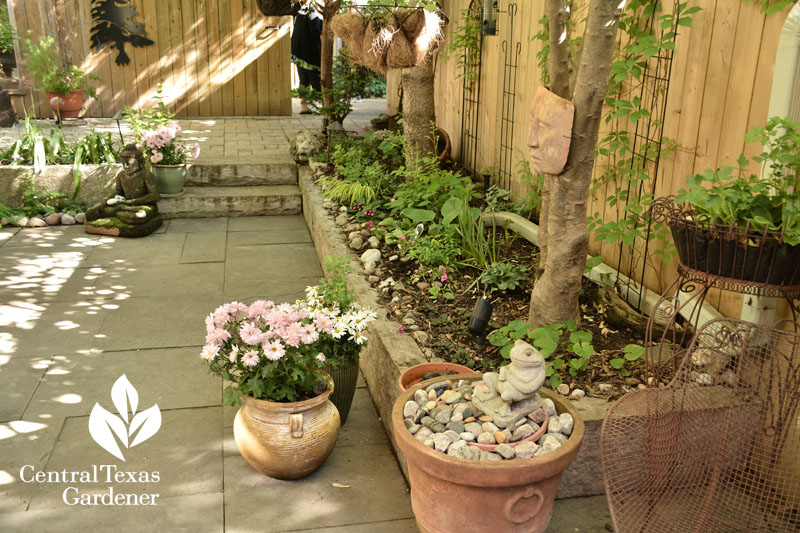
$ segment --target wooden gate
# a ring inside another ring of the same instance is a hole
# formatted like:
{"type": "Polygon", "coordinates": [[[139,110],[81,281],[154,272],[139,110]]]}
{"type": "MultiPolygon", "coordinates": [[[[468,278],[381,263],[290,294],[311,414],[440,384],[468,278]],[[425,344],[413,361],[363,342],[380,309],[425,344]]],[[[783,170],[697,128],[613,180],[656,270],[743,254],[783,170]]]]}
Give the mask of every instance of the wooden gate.
{"type": "MultiPolygon", "coordinates": [[[[147,37],[155,44],[138,48],[128,44],[123,45],[131,63],[123,66],[116,64],[117,51],[108,46],[99,51],[90,47],[90,36],[94,24],[90,10],[102,0],[8,0],[20,35],[24,37],[30,29],[35,35],[52,34],[61,48],[62,54],[89,73],[97,75],[98,98],[86,102],[85,117],[111,117],[126,106],[148,106],[160,82],[163,86],[167,105],[179,116],[203,117],[291,115],[290,76],[290,17],[265,17],[258,11],[255,0],[129,0],[138,13],[135,20],[143,24],[147,37]]],[[[50,116],[49,106],[43,95],[35,93],[37,116],[50,116]]],[[[20,73],[25,76],[24,61],[20,73]]]]}

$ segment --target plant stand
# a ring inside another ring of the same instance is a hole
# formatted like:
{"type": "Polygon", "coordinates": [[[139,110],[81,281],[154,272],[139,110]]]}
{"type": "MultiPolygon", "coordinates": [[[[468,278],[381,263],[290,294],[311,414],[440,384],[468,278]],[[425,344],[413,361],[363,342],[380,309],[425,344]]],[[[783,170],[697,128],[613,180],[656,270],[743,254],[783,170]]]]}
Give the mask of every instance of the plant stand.
{"type": "MultiPolygon", "coordinates": [[[[687,239],[684,243],[698,243],[693,252],[681,254],[677,279],[658,301],[650,317],[646,338],[649,388],[628,393],[610,408],[602,430],[603,468],[610,508],[617,531],[796,531],[800,526],[800,464],[797,453],[800,443],[800,325],[797,321],[797,300],[800,296],[800,284],[794,281],[797,264],[777,263],[762,245],[764,233],[736,227],[743,240],[735,240],[735,245],[759,243],[757,270],[764,281],[734,277],[745,270],[724,270],[729,276],[720,275],[723,262],[691,262],[715,246],[710,238],[701,250],[700,240],[687,239]],[[778,297],[787,301],[793,319],[765,325],[725,318],[708,319],[700,310],[712,289],[760,297],[778,297]],[[675,372],[673,380],[665,386],[659,383],[668,368],[675,372]],[[667,325],[661,334],[654,334],[656,324],[667,325]],[[770,283],[779,277],[784,283],[770,283]]],[[[654,218],[666,222],[677,235],[687,215],[668,201],[654,204],[654,218]]],[[[706,236],[730,235],[731,227],[703,227],[706,236]]],[[[690,225],[700,226],[704,222],[689,218],[690,225]]]]}

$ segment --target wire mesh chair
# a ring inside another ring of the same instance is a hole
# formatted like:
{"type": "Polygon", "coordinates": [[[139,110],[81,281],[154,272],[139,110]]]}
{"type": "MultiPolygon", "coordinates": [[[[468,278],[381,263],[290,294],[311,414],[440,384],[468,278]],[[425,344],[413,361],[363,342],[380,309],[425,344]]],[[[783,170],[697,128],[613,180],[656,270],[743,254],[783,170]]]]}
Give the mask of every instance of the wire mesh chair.
{"type": "Polygon", "coordinates": [[[796,324],[787,320],[772,328],[732,319],[713,319],[697,331],[670,385],[629,392],[612,405],[602,427],[601,442],[605,484],[612,516],[617,532],[722,532],[745,531],[800,531],[800,335],[794,331],[796,324]]]}

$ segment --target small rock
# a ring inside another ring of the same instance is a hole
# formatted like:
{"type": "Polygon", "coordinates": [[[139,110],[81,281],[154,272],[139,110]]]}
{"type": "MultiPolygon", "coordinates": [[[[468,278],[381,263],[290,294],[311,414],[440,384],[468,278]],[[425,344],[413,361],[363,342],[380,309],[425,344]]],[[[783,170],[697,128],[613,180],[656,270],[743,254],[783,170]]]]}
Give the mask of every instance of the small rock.
{"type": "Polygon", "coordinates": [[[433,418],[428,416],[424,416],[420,421],[421,424],[426,427],[430,428],[435,422],[433,418]]]}
{"type": "Polygon", "coordinates": [[[47,225],[52,226],[59,225],[61,221],[62,214],[58,213],[53,213],[49,215],[44,219],[47,225]]]}
{"type": "Polygon", "coordinates": [[[17,223],[20,227],[24,227],[28,225],[29,221],[29,218],[27,217],[22,217],[18,219],[17,218],[17,223]]]}
{"type": "Polygon", "coordinates": [[[574,400],[578,400],[584,398],[586,394],[584,390],[580,389],[574,389],[571,394],[570,393],[569,399],[574,400]]]}
{"type": "Polygon", "coordinates": [[[481,449],[476,446],[468,446],[467,453],[468,451],[468,457],[466,458],[476,461],[480,459],[481,452],[482,453],[483,453],[481,449]]]}
{"type": "Polygon", "coordinates": [[[63,214],[61,220],[61,224],[64,225],[72,225],[76,224],[77,220],[77,218],[72,216],[72,215],[67,214],[63,214]]]}
{"type": "Polygon", "coordinates": [[[609,392],[613,390],[613,385],[608,383],[600,383],[597,385],[599,390],[602,392],[609,392]]]}
{"type": "Polygon", "coordinates": [[[516,458],[519,459],[526,459],[534,457],[539,447],[537,444],[529,441],[525,441],[517,445],[514,449],[516,458]]]}
{"type": "Polygon", "coordinates": [[[511,459],[515,457],[515,449],[507,444],[500,444],[495,450],[496,453],[500,455],[505,459],[511,459]]]}
{"type": "Polygon", "coordinates": [[[377,265],[373,262],[366,262],[368,263],[364,263],[364,271],[365,275],[373,275],[375,271],[377,265]]]}
{"type": "Polygon", "coordinates": [[[400,257],[396,254],[395,254],[391,256],[390,256],[388,260],[394,262],[392,261],[397,261],[399,258],[400,257]]]}
{"type": "Polygon", "coordinates": [[[346,206],[341,206],[339,209],[340,212],[345,213],[346,213],[348,209],[347,208],[346,206]]]}
{"type": "Polygon", "coordinates": [[[429,289],[430,288],[430,284],[426,282],[418,282],[416,285],[419,290],[425,291],[429,289]]]}
{"type": "MultiPolygon", "coordinates": [[[[451,422],[455,421],[462,422],[463,422],[463,414],[461,413],[454,413],[451,418],[451,422]]],[[[458,405],[462,405],[460,404],[455,404],[458,405]]]]}
{"type": "MultiPolygon", "coordinates": [[[[429,412],[436,408],[436,402],[432,400],[428,400],[423,407],[429,412]]],[[[428,398],[430,398],[430,393],[428,393],[428,398]]],[[[434,392],[435,395],[435,391],[430,391],[434,392]]]]}
{"type": "Polygon", "coordinates": [[[417,402],[412,400],[410,400],[405,403],[403,414],[404,418],[410,418],[416,416],[419,410],[419,406],[417,402]]]}
{"type": "Polygon", "coordinates": [[[470,422],[465,424],[465,431],[473,434],[477,436],[478,435],[483,432],[480,424],[474,422],[470,422]]]}
{"type": "Polygon", "coordinates": [[[460,440],[460,434],[450,429],[448,429],[442,434],[446,436],[453,442],[460,440]]]}
{"type": "Polygon", "coordinates": [[[447,448],[451,445],[453,441],[445,434],[435,434],[432,438],[434,443],[435,449],[440,452],[446,452],[447,448]]]}
{"type": "Polygon", "coordinates": [[[625,378],[625,384],[632,387],[636,386],[642,382],[637,378],[633,377],[627,377],[629,378],[625,378]]]}
{"type": "Polygon", "coordinates": [[[445,403],[450,404],[452,404],[460,401],[462,398],[460,393],[453,391],[452,390],[453,393],[447,396],[446,400],[445,398],[445,403]]]}
{"type": "Polygon", "coordinates": [[[442,283],[438,281],[434,281],[431,285],[433,286],[431,287],[437,287],[441,288],[443,285],[442,283]]]}
{"type": "Polygon", "coordinates": [[[450,420],[452,413],[450,409],[444,409],[435,415],[434,419],[438,422],[442,424],[447,424],[450,420]]]}
{"type": "Polygon", "coordinates": [[[409,418],[405,418],[404,421],[404,425],[405,425],[407,429],[414,425],[414,424],[413,420],[409,418]]]}
{"type": "Polygon", "coordinates": [[[468,418],[472,418],[474,417],[474,413],[473,409],[468,406],[464,409],[463,413],[465,420],[468,418]]]}
{"type": "Polygon", "coordinates": [[[496,442],[493,434],[489,432],[483,432],[478,435],[477,440],[478,444],[496,444],[496,442]]]}
{"type": "Polygon", "coordinates": [[[380,281],[380,279],[378,276],[374,275],[369,275],[367,278],[368,282],[373,283],[373,284],[376,283],[380,281]]]}
{"type": "Polygon", "coordinates": [[[551,417],[556,416],[556,411],[554,401],[548,398],[546,398],[542,400],[542,404],[547,410],[548,415],[551,417]]]}
{"type": "Polygon", "coordinates": [[[407,318],[403,318],[403,323],[407,325],[415,325],[416,323],[415,319],[410,317],[405,317],[407,318]]]}
{"type": "Polygon", "coordinates": [[[545,421],[546,414],[545,410],[538,409],[527,416],[530,420],[537,424],[541,424],[545,421]]]}
{"type": "Polygon", "coordinates": [[[710,374],[706,373],[700,373],[697,377],[696,382],[701,385],[709,385],[713,384],[713,379],[710,374]]]}
{"type": "Polygon", "coordinates": [[[421,344],[427,344],[429,340],[429,338],[428,334],[422,331],[414,331],[416,332],[412,333],[412,338],[421,344]]]}
{"type": "Polygon", "coordinates": [[[362,263],[373,262],[377,264],[381,258],[381,252],[376,249],[368,249],[361,255],[360,259],[362,263]]]}
{"type": "Polygon", "coordinates": [[[348,222],[349,221],[347,216],[345,213],[341,213],[341,214],[337,216],[335,220],[335,224],[338,226],[345,226],[348,222]]]}
{"type": "Polygon", "coordinates": [[[495,453],[483,451],[481,451],[480,456],[480,460],[483,461],[502,461],[502,457],[499,455],[495,453]]]}
{"type": "Polygon", "coordinates": [[[357,238],[361,238],[361,235],[359,231],[350,231],[347,236],[347,239],[351,241],[357,238]]]}
{"type": "Polygon", "coordinates": [[[450,445],[447,451],[448,455],[461,458],[468,458],[467,455],[468,453],[467,448],[469,448],[468,443],[462,440],[458,440],[450,445]]]}
{"type": "Polygon", "coordinates": [[[567,436],[571,435],[574,427],[574,419],[571,414],[567,413],[563,413],[558,417],[560,422],[561,428],[561,433],[567,436]]]}
{"type": "Polygon", "coordinates": [[[499,444],[501,444],[505,443],[508,437],[507,436],[504,432],[498,431],[494,433],[494,437],[495,441],[499,444]]]}
{"type": "Polygon", "coordinates": [[[533,457],[537,457],[551,452],[555,450],[555,448],[550,446],[542,446],[537,449],[533,457]]]}
{"type": "Polygon", "coordinates": [[[499,431],[499,427],[494,424],[490,422],[486,422],[481,425],[482,429],[482,432],[489,432],[493,433],[499,431]]]}
{"type": "Polygon", "coordinates": [[[483,422],[491,422],[493,421],[492,417],[491,417],[487,415],[482,415],[478,417],[478,421],[479,420],[483,422]]]}
{"type": "Polygon", "coordinates": [[[415,391],[414,398],[414,399],[417,403],[420,406],[424,406],[428,401],[427,395],[424,390],[419,389],[415,391]]]}
{"type": "Polygon", "coordinates": [[[466,431],[465,425],[463,422],[459,421],[452,421],[452,418],[449,427],[449,429],[457,433],[462,433],[466,431]]]}
{"type": "Polygon", "coordinates": [[[354,250],[358,251],[359,250],[363,247],[363,240],[359,237],[357,237],[349,241],[349,247],[354,250]]]}
{"type": "Polygon", "coordinates": [[[47,224],[44,219],[43,219],[39,217],[32,217],[29,221],[29,226],[34,227],[45,227],[48,225],[47,224]]]}
{"type": "Polygon", "coordinates": [[[379,240],[374,236],[370,236],[367,241],[368,245],[372,248],[378,248],[380,244],[379,240]]]}
{"type": "Polygon", "coordinates": [[[433,434],[433,431],[426,427],[421,427],[414,435],[415,439],[420,442],[424,442],[430,438],[433,434]]]}
{"type": "Polygon", "coordinates": [[[435,446],[435,441],[431,438],[427,438],[423,443],[423,445],[430,448],[434,448],[435,446]]]}
{"type": "Polygon", "coordinates": [[[659,382],[655,379],[657,378],[651,376],[647,378],[647,385],[650,386],[656,386],[658,383],[659,382]]]}
{"type": "Polygon", "coordinates": [[[523,424],[514,431],[512,435],[511,442],[516,442],[520,440],[524,439],[534,434],[536,432],[530,424],[523,424]]]}
{"type": "Polygon", "coordinates": [[[473,442],[475,440],[475,436],[473,433],[469,432],[463,432],[459,435],[462,440],[469,442],[473,442]]]}
{"type": "Polygon", "coordinates": [[[371,236],[371,232],[370,231],[366,229],[362,229],[360,232],[360,235],[365,238],[367,238],[371,236]]]}
{"type": "Polygon", "coordinates": [[[449,380],[447,381],[439,381],[434,383],[430,385],[425,389],[428,391],[435,390],[437,397],[442,394],[443,391],[450,388],[450,384],[449,380]]]}
{"type": "Polygon", "coordinates": [[[553,416],[549,418],[547,433],[560,433],[562,428],[560,420],[557,416],[553,416]]]}
{"type": "Polygon", "coordinates": [[[460,403],[456,403],[452,408],[453,411],[453,415],[459,414],[463,415],[464,411],[467,409],[467,405],[465,403],[461,402],[460,403]]]}
{"type": "Polygon", "coordinates": [[[413,435],[417,433],[423,426],[422,426],[419,424],[415,424],[408,428],[408,431],[413,435]]]}
{"type": "Polygon", "coordinates": [[[564,438],[563,435],[550,433],[548,433],[540,439],[539,444],[544,447],[549,446],[555,448],[561,447],[562,443],[558,436],[564,438]]]}
{"type": "Polygon", "coordinates": [[[473,416],[465,416],[464,418],[464,422],[466,423],[475,422],[476,420],[477,419],[473,416]]]}
{"type": "Polygon", "coordinates": [[[569,385],[565,384],[567,383],[562,383],[556,389],[559,394],[566,396],[568,395],[570,390],[569,385]]]}
{"type": "Polygon", "coordinates": [[[446,430],[446,426],[443,424],[439,422],[435,422],[431,427],[432,430],[436,433],[444,433],[446,430]]]}
{"type": "Polygon", "coordinates": [[[0,226],[5,226],[9,224],[10,223],[8,219],[3,217],[4,218],[0,218],[0,226]]]}
{"type": "Polygon", "coordinates": [[[428,399],[432,401],[435,400],[438,396],[438,392],[436,389],[432,389],[427,391],[427,395],[428,399]]]}

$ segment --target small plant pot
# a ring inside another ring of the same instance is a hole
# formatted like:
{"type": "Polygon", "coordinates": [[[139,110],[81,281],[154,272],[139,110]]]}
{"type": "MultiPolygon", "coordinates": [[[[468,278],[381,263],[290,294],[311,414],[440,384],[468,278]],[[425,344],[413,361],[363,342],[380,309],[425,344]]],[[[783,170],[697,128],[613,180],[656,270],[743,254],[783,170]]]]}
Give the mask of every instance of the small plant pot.
{"type": "Polygon", "coordinates": [[[160,196],[163,198],[168,198],[180,196],[184,193],[184,185],[186,181],[187,173],[187,169],[185,164],[171,165],[164,165],[152,164],[152,169],[160,196]]]}
{"type": "Polygon", "coordinates": [[[356,358],[335,368],[327,366],[322,370],[331,375],[335,386],[334,391],[331,395],[330,400],[336,407],[339,412],[342,426],[346,423],[352,404],[359,373],[359,360],[356,358]]]}
{"type": "Polygon", "coordinates": [[[450,374],[473,374],[474,370],[462,365],[452,363],[440,362],[434,362],[419,364],[409,368],[399,376],[398,383],[401,390],[405,391],[423,380],[426,374],[441,374],[445,373],[450,374]]]}
{"type": "Polygon", "coordinates": [[[66,94],[49,91],[44,91],[53,112],[54,117],[58,118],[60,113],[60,118],[78,118],[82,109],[84,100],[84,90],[73,90],[66,94]],[[58,103],[53,101],[54,98],[60,98],[64,103],[58,103]]]}

